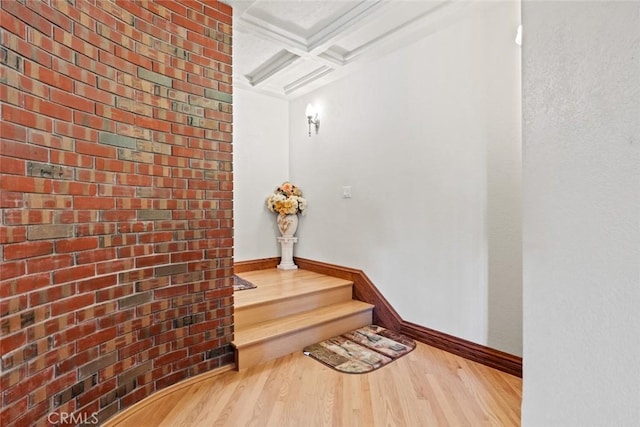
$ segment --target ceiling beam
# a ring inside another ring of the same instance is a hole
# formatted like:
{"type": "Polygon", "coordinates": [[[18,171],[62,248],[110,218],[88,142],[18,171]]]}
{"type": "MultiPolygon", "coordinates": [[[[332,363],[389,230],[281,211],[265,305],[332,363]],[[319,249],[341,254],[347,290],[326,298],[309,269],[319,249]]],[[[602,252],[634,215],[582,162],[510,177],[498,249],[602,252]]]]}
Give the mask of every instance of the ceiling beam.
{"type": "Polygon", "coordinates": [[[283,70],[298,60],[300,57],[286,50],[282,50],[250,73],[245,76],[251,86],[258,86],[277,73],[283,70]]]}

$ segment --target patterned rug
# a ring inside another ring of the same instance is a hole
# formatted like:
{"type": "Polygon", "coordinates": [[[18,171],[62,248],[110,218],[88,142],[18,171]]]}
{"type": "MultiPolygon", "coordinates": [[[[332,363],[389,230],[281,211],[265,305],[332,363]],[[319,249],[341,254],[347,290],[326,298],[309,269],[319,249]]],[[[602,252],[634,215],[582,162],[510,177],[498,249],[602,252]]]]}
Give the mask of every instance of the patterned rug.
{"type": "Polygon", "coordinates": [[[371,325],[358,329],[304,348],[303,353],[339,371],[347,373],[364,373],[372,371],[381,367],[412,351],[416,346],[415,341],[405,336],[375,325],[371,325]]]}
{"type": "Polygon", "coordinates": [[[243,290],[256,288],[257,286],[254,284],[244,279],[243,279],[236,275],[234,275],[233,278],[233,283],[234,291],[238,291],[243,290]]]}

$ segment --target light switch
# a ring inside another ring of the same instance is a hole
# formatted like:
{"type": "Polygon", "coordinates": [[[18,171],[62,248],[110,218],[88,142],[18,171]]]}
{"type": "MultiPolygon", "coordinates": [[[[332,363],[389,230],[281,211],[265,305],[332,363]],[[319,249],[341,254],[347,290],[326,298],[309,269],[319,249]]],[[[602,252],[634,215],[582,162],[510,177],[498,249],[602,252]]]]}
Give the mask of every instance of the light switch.
{"type": "Polygon", "coordinates": [[[352,197],[351,186],[344,186],[342,187],[343,191],[343,198],[350,198],[352,197]]]}

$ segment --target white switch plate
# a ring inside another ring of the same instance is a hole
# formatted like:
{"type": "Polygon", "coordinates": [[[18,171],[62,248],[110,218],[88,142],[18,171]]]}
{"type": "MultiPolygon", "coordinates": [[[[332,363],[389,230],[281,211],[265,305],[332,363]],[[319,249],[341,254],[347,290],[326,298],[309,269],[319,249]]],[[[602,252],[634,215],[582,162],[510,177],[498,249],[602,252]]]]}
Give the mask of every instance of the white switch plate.
{"type": "Polygon", "coordinates": [[[350,198],[352,197],[351,186],[344,186],[342,187],[343,193],[343,198],[350,198]]]}

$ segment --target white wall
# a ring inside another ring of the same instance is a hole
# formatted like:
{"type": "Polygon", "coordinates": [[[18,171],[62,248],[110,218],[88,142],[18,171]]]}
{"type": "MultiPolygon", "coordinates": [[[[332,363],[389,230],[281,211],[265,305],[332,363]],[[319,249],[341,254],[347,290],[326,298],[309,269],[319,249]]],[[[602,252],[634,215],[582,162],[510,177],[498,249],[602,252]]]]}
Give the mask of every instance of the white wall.
{"type": "Polygon", "coordinates": [[[278,256],[278,245],[275,237],[277,232],[274,216],[265,207],[265,199],[279,184],[288,179],[289,172],[288,131],[288,101],[237,88],[234,88],[234,97],[234,254],[235,262],[278,256]]]}
{"type": "Polygon", "coordinates": [[[302,188],[309,201],[308,215],[301,220],[296,256],[363,269],[404,319],[469,340],[521,355],[520,100],[520,51],[513,41],[519,20],[519,2],[493,2],[470,6],[465,14],[453,24],[372,64],[364,69],[290,103],[290,137],[291,179],[302,188]],[[304,109],[309,101],[321,109],[321,133],[308,138],[304,109]],[[342,199],[342,185],[352,186],[353,198],[342,199]]]}
{"type": "Polygon", "coordinates": [[[638,426],[640,421],[640,48],[640,2],[523,2],[524,44],[523,48],[524,174],[524,374],[523,426],[638,426]]]}

